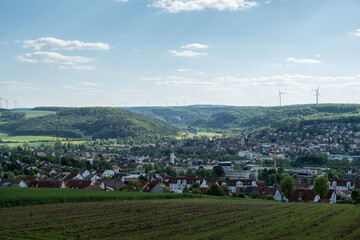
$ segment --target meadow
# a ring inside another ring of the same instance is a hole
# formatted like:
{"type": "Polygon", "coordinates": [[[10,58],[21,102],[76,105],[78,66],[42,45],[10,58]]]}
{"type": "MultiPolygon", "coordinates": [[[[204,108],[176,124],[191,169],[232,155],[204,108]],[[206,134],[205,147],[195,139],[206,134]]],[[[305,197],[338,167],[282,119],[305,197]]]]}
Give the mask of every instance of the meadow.
{"type": "Polygon", "coordinates": [[[157,194],[142,192],[128,192],[116,191],[112,192],[100,191],[92,191],[69,189],[55,189],[33,188],[16,188],[0,188],[0,207],[8,207],[21,206],[45,204],[80,202],[95,202],[114,201],[137,200],[167,199],[186,198],[217,198],[205,195],[183,194],[179,194],[165,193],[157,194]]]}
{"type": "Polygon", "coordinates": [[[212,199],[163,199],[161,200],[149,200],[110,202],[67,203],[46,205],[5,208],[0,208],[1,221],[0,236],[4,239],[125,239],[263,239],[360,239],[360,210],[358,206],[350,205],[337,205],[306,203],[283,203],[268,201],[212,199]]]}
{"type": "Polygon", "coordinates": [[[28,118],[32,118],[37,117],[44,116],[52,114],[53,114],[57,113],[54,111],[50,111],[34,110],[14,110],[17,112],[21,112],[25,113],[27,119],[28,118]]]}

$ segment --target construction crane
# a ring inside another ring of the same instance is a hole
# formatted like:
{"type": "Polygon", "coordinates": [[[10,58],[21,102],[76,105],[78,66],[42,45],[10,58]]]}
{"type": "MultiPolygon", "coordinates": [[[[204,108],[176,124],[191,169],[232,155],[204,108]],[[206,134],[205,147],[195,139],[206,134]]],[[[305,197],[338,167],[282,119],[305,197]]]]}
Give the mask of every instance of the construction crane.
{"type": "Polygon", "coordinates": [[[261,164],[261,171],[263,168],[263,159],[260,157],[258,157],[257,160],[259,160],[261,164]]]}
{"type": "Polygon", "coordinates": [[[273,157],[274,157],[274,168],[276,172],[276,163],[277,157],[276,153],[272,154],[270,153],[269,155],[273,157]]]}

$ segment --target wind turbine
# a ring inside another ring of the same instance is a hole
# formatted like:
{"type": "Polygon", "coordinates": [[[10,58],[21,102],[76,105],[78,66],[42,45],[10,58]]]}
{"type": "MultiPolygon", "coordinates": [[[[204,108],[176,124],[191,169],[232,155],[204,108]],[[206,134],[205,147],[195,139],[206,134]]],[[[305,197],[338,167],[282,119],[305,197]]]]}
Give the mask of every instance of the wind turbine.
{"type": "Polygon", "coordinates": [[[2,108],[2,100],[5,99],[0,97],[0,108],[2,108]]]}
{"type": "Polygon", "coordinates": [[[279,91],[279,102],[280,108],[282,105],[282,94],[286,93],[285,92],[281,92],[279,88],[278,93],[279,91]]]}
{"type": "Polygon", "coordinates": [[[8,107],[8,103],[9,99],[2,98],[5,100],[6,104],[6,110],[8,107]]]}
{"type": "Polygon", "coordinates": [[[319,86],[316,90],[312,90],[315,91],[316,97],[316,105],[318,105],[318,99],[320,95],[319,92],[319,88],[320,88],[319,86]]]}
{"type": "Polygon", "coordinates": [[[14,103],[15,109],[17,109],[17,105],[18,103],[16,99],[14,103]]]}

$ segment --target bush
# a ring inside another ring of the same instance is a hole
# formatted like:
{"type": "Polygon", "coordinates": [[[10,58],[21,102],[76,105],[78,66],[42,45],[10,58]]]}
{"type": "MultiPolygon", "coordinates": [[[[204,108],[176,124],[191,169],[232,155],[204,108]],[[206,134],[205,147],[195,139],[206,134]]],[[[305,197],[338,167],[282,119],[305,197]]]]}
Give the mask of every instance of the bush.
{"type": "Polygon", "coordinates": [[[224,196],[224,192],[222,188],[218,185],[216,183],[212,185],[206,192],[207,195],[220,196],[224,196]]]}
{"type": "Polygon", "coordinates": [[[266,196],[266,200],[273,200],[274,201],[275,200],[274,196],[269,194],[269,195],[266,196]]]}
{"type": "Polygon", "coordinates": [[[241,192],[239,192],[237,196],[240,198],[246,198],[246,197],[245,193],[241,192]]]}
{"type": "Polygon", "coordinates": [[[256,199],[261,198],[261,194],[257,191],[252,191],[250,195],[249,195],[252,199],[256,199]]]}

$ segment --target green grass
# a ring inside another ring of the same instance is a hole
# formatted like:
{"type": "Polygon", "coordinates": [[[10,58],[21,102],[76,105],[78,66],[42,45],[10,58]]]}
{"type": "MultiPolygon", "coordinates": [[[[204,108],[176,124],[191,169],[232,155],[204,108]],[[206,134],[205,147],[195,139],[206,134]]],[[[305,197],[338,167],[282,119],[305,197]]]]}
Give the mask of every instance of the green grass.
{"type": "Polygon", "coordinates": [[[221,137],[223,134],[211,132],[199,132],[197,133],[199,136],[214,137],[221,137]]]}
{"type": "Polygon", "coordinates": [[[130,239],[134,240],[143,239],[251,239],[360,239],[360,207],[352,205],[337,205],[306,203],[285,203],[247,200],[235,201],[220,199],[162,199],[160,200],[148,200],[113,202],[70,203],[35,206],[30,206],[0,209],[1,222],[0,235],[2,239],[130,239]]]}
{"type": "MultiPolygon", "coordinates": [[[[52,144],[54,140],[54,136],[8,136],[10,135],[4,133],[0,133],[0,139],[4,142],[0,144],[5,144],[11,147],[14,147],[21,146],[25,143],[29,145],[30,146],[38,146],[42,144],[43,143],[47,143],[52,144]]],[[[64,142],[68,142],[75,144],[79,144],[84,143],[84,141],[79,139],[74,139],[67,141],[66,140],[65,138],[60,139],[64,142]]]]}
{"type": "Polygon", "coordinates": [[[112,192],[98,191],[92,191],[69,189],[49,189],[27,188],[16,188],[0,188],[0,207],[8,207],[21,206],[47,204],[77,202],[88,202],[113,201],[136,200],[164,199],[185,198],[213,198],[215,197],[204,195],[164,193],[160,194],[137,192],[124,192],[116,191],[112,192]]]}
{"type": "Polygon", "coordinates": [[[54,111],[48,111],[32,110],[21,110],[16,112],[22,112],[26,114],[26,118],[32,118],[37,117],[44,116],[52,114],[56,114],[56,112],[54,111]]]}

